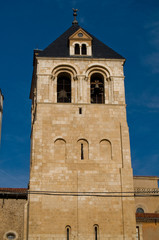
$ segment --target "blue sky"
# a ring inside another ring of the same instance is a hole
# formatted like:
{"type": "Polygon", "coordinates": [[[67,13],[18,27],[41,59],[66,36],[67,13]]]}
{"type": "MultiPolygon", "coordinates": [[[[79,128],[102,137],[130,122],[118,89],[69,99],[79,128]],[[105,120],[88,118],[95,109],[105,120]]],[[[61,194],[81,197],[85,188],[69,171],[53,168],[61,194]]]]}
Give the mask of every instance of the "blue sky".
{"type": "Polygon", "coordinates": [[[79,25],[95,36],[100,40],[126,58],[125,69],[125,80],[127,111],[127,115],[130,134],[132,164],[134,171],[134,175],[152,175],[159,176],[159,1],[157,0],[93,0],[22,0],[8,0],[0,2],[0,24],[1,34],[0,43],[1,49],[0,68],[1,72],[0,83],[0,87],[4,95],[4,106],[2,132],[2,139],[0,151],[0,187],[27,187],[29,176],[30,140],[30,115],[31,103],[29,96],[32,74],[33,49],[43,49],[47,46],[71,26],[73,20],[72,11],[72,7],[79,9],[78,17],[79,25]]]}

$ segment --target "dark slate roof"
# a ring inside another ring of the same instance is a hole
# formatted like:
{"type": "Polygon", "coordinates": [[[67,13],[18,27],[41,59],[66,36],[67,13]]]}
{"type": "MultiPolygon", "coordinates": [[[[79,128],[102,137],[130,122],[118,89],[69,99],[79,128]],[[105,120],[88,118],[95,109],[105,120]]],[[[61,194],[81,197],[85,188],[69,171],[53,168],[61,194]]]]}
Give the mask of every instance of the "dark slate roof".
{"type": "MultiPolygon", "coordinates": [[[[75,56],[70,56],[69,51],[69,37],[73,34],[80,28],[81,28],[79,25],[73,25],[67,30],[58,38],[42,51],[39,51],[38,57],[73,57],[75,56]]],[[[82,28],[85,32],[92,37],[92,56],[89,56],[89,58],[97,58],[116,59],[124,59],[124,57],[123,57],[109,47],[107,46],[92,35],[82,28]]],[[[80,57],[87,57],[88,59],[88,56],[77,56],[80,57]]]]}

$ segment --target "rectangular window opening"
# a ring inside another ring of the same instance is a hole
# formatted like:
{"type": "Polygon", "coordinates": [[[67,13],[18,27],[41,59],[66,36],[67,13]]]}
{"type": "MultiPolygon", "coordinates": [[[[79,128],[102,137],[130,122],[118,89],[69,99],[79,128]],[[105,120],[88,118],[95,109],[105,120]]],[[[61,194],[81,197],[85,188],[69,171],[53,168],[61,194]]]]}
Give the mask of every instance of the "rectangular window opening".
{"type": "Polygon", "coordinates": [[[98,235],[97,230],[98,230],[96,226],[95,229],[95,240],[97,240],[98,235]]]}
{"type": "Polygon", "coordinates": [[[79,114],[82,114],[82,108],[80,106],[79,110],[79,114]]]}
{"type": "Polygon", "coordinates": [[[139,226],[136,226],[136,239],[139,240],[140,240],[140,235],[139,226]]]}
{"type": "Polygon", "coordinates": [[[84,160],[84,155],[83,148],[83,144],[81,144],[81,160],[84,160]]]}

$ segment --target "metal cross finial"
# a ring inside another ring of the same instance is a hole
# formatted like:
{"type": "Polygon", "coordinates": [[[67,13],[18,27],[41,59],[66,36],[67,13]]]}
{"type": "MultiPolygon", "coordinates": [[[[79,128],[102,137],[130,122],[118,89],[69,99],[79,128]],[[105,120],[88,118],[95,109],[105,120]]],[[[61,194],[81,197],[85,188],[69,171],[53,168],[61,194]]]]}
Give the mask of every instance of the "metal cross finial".
{"type": "Polygon", "coordinates": [[[77,16],[77,11],[80,11],[78,9],[74,9],[73,7],[72,11],[73,10],[74,21],[72,22],[73,26],[74,24],[78,24],[78,22],[76,18],[77,16]]]}

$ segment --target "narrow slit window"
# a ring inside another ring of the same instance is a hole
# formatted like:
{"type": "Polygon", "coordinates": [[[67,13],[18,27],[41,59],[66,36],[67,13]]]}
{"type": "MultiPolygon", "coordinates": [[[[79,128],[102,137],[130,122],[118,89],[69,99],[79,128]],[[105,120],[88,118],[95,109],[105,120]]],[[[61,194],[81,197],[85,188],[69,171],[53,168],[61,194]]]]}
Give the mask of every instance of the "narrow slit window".
{"type": "Polygon", "coordinates": [[[79,108],[79,114],[82,114],[82,108],[79,108]]]}
{"type": "Polygon", "coordinates": [[[140,235],[139,226],[136,226],[136,239],[139,240],[140,240],[140,235]]]}
{"type": "Polygon", "coordinates": [[[83,143],[81,143],[81,160],[85,159],[84,158],[83,143]]]}
{"type": "Polygon", "coordinates": [[[98,229],[96,225],[95,228],[95,240],[98,240],[98,229]]]}
{"type": "Polygon", "coordinates": [[[71,239],[69,238],[70,232],[69,226],[67,229],[67,240],[71,239]]]}

